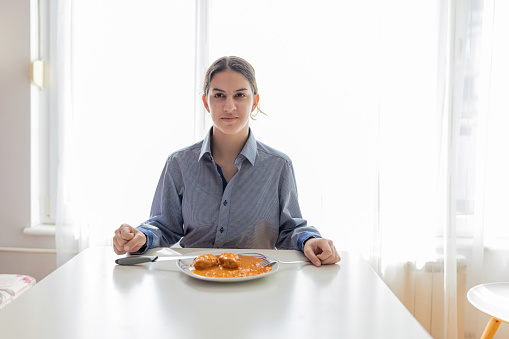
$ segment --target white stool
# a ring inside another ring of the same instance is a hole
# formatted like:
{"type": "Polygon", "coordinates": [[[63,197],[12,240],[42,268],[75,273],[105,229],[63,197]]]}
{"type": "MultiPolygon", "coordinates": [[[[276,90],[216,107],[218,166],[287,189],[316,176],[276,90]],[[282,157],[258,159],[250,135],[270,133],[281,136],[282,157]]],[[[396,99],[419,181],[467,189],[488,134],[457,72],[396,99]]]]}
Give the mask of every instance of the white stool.
{"type": "Polygon", "coordinates": [[[478,309],[492,317],[491,318],[485,329],[481,339],[491,339],[496,333],[501,322],[509,323],[509,283],[489,283],[479,285],[472,288],[468,291],[467,296],[470,303],[478,309]]]}
{"type": "Polygon", "coordinates": [[[6,274],[0,274],[0,309],[2,308],[34,285],[36,284],[36,280],[32,277],[26,275],[6,274]]]}

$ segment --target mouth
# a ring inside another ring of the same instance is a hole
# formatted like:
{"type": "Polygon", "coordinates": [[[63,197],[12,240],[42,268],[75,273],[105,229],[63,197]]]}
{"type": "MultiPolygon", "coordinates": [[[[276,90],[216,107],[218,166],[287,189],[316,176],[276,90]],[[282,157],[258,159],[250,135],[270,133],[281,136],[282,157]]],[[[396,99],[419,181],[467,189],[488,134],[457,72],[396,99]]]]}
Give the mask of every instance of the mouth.
{"type": "Polygon", "coordinates": [[[227,122],[231,122],[237,120],[235,119],[239,119],[236,117],[224,117],[220,119],[227,122]]]}

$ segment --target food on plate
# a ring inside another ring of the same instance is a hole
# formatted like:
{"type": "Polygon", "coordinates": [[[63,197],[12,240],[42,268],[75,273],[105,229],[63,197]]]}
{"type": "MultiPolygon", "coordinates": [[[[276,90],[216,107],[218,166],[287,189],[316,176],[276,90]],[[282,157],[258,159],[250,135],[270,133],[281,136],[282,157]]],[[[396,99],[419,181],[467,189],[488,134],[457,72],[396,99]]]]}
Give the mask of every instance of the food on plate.
{"type": "Polygon", "coordinates": [[[231,269],[236,269],[240,268],[240,258],[237,254],[231,253],[223,253],[218,257],[219,265],[224,268],[231,269]]]}
{"type": "Polygon", "coordinates": [[[194,267],[197,269],[205,269],[219,265],[218,264],[218,257],[212,254],[202,254],[194,259],[192,265],[194,267]]]}
{"type": "Polygon", "coordinates": [[[216,256],[212,254],[203,254],[194,259],[193,263],[189,267],[191,272],[201,276],[217,278],[232,278],[254,276],[269,272],[273,269],[270,265],[265,267],[258,265],[263,259],[253,256],[230,253],[223,253],[220,255],[216,256]],[[214,259],[212,257],[217,258],[214,265],[214,259]],[[205,261],[208,264],[200,264],[205,261]]]}

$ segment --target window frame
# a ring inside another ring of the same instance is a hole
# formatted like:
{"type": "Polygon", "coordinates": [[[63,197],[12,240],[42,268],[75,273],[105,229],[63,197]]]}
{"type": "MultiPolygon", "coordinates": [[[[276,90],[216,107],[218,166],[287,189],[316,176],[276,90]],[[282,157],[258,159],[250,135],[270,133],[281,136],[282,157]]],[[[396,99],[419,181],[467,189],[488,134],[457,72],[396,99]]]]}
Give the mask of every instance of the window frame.
{"type": "Polygon", "coordinates": [[[24,229],[24,233],[45,235],[53,233],[56,217],[56,203],[57,154],[56,132],[57,122],[51,115],[51,88],[53,84],[51,80],[51,54],[50,23],[55,6],[51,6],[49,0],[30,0],[30,20],[31,24],[30,31],[30,61],[42,61],[43,66],[42,87],[32,83],[30,92],[31,110],[31,223],[30,227],[24,229]]]}

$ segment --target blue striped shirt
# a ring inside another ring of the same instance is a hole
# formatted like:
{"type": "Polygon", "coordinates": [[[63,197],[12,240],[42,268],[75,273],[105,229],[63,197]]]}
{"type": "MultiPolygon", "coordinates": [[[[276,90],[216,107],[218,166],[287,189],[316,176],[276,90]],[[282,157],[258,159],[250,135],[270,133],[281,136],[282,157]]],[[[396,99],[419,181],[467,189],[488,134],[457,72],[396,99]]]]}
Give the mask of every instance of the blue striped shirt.
{"type": "Polygon", "coordinates": [[[181,247],[210,248],[297,249],[302,251],[303,242],[311,236],[320,237],[320,233],[302,218],[298,202],[297,189],[292,162],[288,156],[256,140],[251,130],[247,141],[234,163],[237,168],[237,172],[223,189],[223,181],[211,153],[211,130],[202,141],[171,154],[167,160],[159,181],[152,204],[150,219],[140,225],[138,229],[147,235],[147,249],[153,247],[168,247],[180,241],[181,247]]]}

